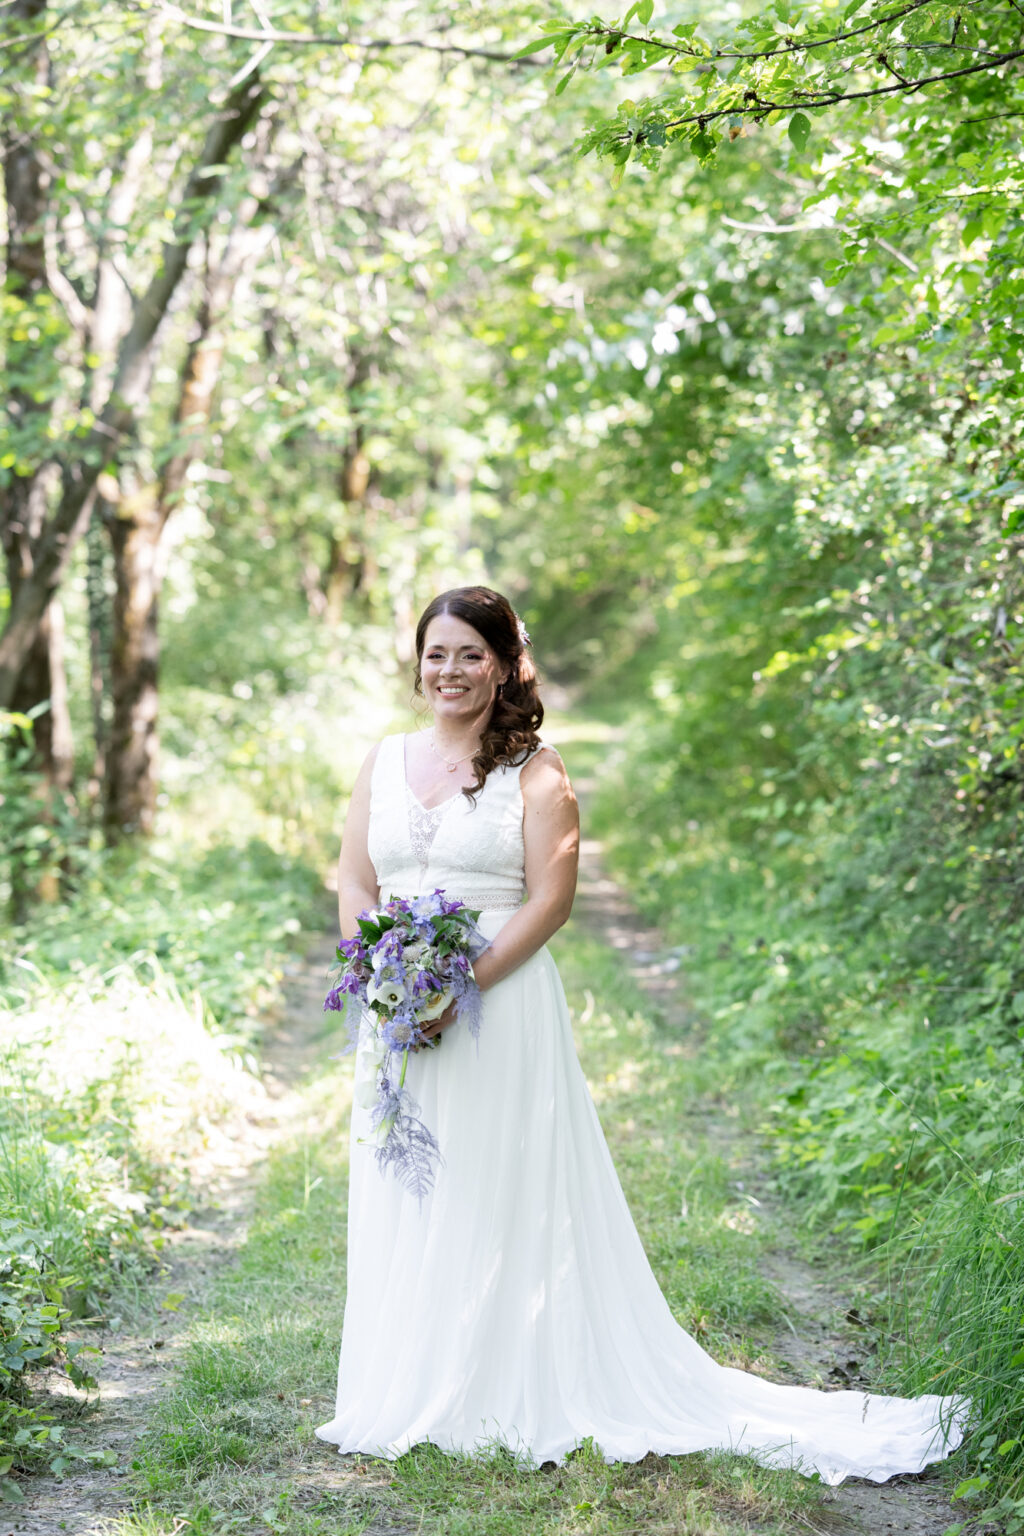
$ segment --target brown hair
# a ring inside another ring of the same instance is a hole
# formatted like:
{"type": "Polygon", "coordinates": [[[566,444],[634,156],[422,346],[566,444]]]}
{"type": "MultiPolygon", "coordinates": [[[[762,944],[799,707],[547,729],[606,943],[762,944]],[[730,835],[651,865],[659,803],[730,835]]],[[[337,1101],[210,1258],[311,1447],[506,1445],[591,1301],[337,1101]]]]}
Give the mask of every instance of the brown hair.
{"type": "Polygon", "coordinates": [[[527,649],[530,640],[516,612],[505,596],[481,585],[451,589],[434,598],[423,611],[416,628],[415,692],[422,693],[421,665],[427,628],[434,618],[447,613],[461,620],[476,630],[508,670],[507,680],[499,687],[492,713],[484,731],[479,752],[471,760],[476,773],[475,783],[461,791],[473,801],[494,768],[517,762],[539,745],[538,731],[545,713],[537,691],[538,679],[534,661],[527,649]]]}

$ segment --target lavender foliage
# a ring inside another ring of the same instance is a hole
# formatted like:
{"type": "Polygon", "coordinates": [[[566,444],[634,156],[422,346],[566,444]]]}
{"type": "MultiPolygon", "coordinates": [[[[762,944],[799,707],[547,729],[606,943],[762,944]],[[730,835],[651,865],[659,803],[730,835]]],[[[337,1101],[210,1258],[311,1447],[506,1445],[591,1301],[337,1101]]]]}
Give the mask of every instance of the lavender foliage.
{"type": "Polygon", "coordinates": [[[386,1138],[376,1147],[375,1157],[381,1172],[392,1171],[400,1184],[422,1203],[423,1198],[432,1190],[437,1168],[443,1161],[438,1143],[429,1129],[419,1117],[419,1106],[408,1090],[393,1085],[386,1068],[382,1068],[377,1101],[371,1113],[371,1124],[375,1131],[387,1126],[386,1138]]]}

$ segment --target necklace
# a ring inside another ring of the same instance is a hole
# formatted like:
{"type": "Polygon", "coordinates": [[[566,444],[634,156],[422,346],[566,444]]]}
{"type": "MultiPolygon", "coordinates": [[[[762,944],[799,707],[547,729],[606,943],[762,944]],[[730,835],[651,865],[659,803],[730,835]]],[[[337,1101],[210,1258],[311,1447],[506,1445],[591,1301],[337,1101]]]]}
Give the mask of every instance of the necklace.
{"type": "Polygon", "coordinates": [[[463,762],[476,755],[478,748],[463,757],[453,761],[446,758],[439,748],[437,748],[433,740],[433,731],[428,738],[428,744],[435,753],[445,764],[448,773],[454,773],[458,765],[463,762]]]}

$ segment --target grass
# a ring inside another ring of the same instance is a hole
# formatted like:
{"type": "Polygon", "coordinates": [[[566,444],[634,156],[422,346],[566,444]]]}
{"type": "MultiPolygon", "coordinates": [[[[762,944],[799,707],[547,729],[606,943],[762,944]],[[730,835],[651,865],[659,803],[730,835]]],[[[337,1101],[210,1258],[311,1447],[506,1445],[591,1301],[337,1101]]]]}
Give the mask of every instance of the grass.
{"type": "Polygon", "coordinates": [[[286,956],[319,888],[310,870],[252,839],[245,847],[188,848],[173,867],[156,855],[130,863],[119,856],[95,860],[66,906],[42,906],[28,926],[15,930],[0,962],[0,1501],[21,1502],[27,1473],[62,1470],[71,1455],[103,1460],[103,1447],[83,1451],[77,1434],[84,1401],[66,1393],[39,1399],[43,1369],[64,1369],[78,1387],[91,1388],[81,1371],[95,1361],[94,1324],[144,1303],[169,1228],[182,1224],[194,1199],[194,1180],[209,1184],[235,1156],[231,1129],[262,1107],[266,1093],[252,1071],[256,1025],[277,1005],[286,956]],[[237,900],[240,873],[246,880],[246,903],[237,900]]]}
{"type": "MultiPolygon", "coordinates": [[[[752,1527],[769,1534],[811,1520],[823,1497],[817,1485],[727,1454],[648,1458],[636,1465],[608,1465],[586,1444],[562,1467],[527,1472],[499,1447],[489,1459],[467,1460],[422,1445],[394,1463],[338,1457],[312,1433],[332,1407],[344,1294],[347,1121],[352,1064],[329,1061],[334,1042],[325,1037],[320,1064],[302,1088],[295,1120],[304,1133],[273,1152],[238,1262],[216,1276],[190,1334],[173,1387],[136,1450],[133,1472],[134,1511],[112,1526],[112,1536],[200,1536],[230,1530],[332,1536],[384,1528],[443,1536],[540,1536],[544,1533],[698,1533],[719,1536],[752,1527]]],[[[634,987],[604,949],[571,926],[552,943],[566,984],[586,1070],[626,1191],[659,1280],[680,1319],[725,1363],[779,1373],[763,1342],[781,1318],[780,1300],[757,1266],[767,1238],[726,1161],[707,1145],[696,1095],[703,1075],[688,1041],[638,1007],[634,987]]]]}

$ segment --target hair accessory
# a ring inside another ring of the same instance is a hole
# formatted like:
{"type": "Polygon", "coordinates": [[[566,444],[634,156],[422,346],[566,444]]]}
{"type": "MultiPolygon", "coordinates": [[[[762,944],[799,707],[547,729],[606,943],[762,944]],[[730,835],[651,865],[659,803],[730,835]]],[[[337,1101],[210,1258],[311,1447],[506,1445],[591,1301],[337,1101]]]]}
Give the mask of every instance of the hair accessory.
{"type": "Polygon", "coordinates": [[[521,618],[517,615],[518,634],[521,644],[524,646],[530,645],[531,643],[529,634],[521,618]]]}

